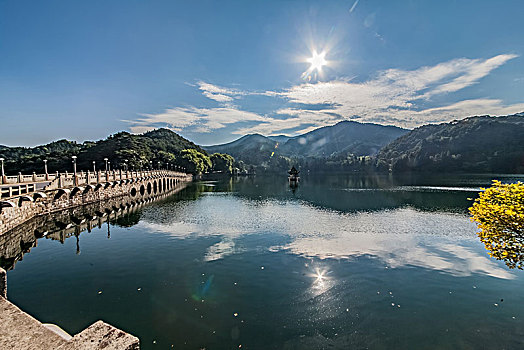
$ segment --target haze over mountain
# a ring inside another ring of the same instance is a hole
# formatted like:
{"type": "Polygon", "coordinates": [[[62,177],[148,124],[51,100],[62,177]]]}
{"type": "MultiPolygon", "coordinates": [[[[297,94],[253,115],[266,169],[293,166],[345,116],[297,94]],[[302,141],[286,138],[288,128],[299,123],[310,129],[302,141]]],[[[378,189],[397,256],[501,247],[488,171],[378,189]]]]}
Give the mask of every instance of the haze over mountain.
{"type": "Polygon", "coordinates": [[[322,127],[302,135],[289,138],[283,136],[267,137],[257,134],[247,135],[227,144],[202,147],[210,153],[216,152],[229,154],[236,158],[251,164],[260,163],[272,154],[289,157],[313,157],[324,158],[341,153],[350,153],[358,156],[375,155],[381,148],[400,136],[406,134],[408,130],[392,126],[384,126],[376,124],[347,121],[342,121],[332,126],[322,127]]]}

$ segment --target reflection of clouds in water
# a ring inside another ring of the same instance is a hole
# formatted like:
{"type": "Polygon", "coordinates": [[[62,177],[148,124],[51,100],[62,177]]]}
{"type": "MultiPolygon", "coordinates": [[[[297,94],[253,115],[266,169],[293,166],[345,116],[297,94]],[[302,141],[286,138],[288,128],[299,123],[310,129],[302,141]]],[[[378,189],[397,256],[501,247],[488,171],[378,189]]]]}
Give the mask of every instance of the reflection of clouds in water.
{"type": "Polygon", "coordinates": [[[267,247],[272,251],[283,250],[306,257],[324,258],[347,258],[364,255],[376,256],[392,267],[411,265],[442,271],[458,276],[480,273],[500,278],[515,278],[512,273],[500,267],[484,251],[476,250],[471,246],[478,245],[475,226],[466,215],[437,212],[424,212],[406,208],[376,212],[344,213],[317,208],[306,203],[244,200],[228,195],[204,196],[196,201],[187,202],[170,209],[161,224],[146,214],[139,225],[150,231],[166,233],[178,238],[210,236],[224,237],[222,241],[208,248],[205,260],[216,260],[238,252],[233,241],[243,235],[263,233],[277,233],[290,238],[290,243],[282,246],[267,247]]]}
{"type": "Polygon", "coordinates": [[[225,239],[213,245],[208,248],[204,257],[204,261],[212,261],[222,259],[227,256],[232,255],[242,250],[236,249],[236,245],[234,241],[230,239],[225,239]]]}

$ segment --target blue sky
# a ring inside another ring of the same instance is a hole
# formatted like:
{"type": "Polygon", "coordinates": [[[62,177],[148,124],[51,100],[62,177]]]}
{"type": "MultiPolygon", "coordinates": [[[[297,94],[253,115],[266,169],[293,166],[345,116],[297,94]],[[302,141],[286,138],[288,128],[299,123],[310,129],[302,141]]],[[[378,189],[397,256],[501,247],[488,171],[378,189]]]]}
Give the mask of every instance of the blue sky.
{"type": "Polygon", "coordinates": [[[504,115],[524,111],[524,28],[522,24],[524,1],[382,1],[375,0],[325,1],[107,1],[52,1],[0,0],[0,145],[36,145],[63,138],[80,141],[100,139],[121,130],[141,132],[157,127],[168,127],[197,143],[206,145],[231,141],[247,133],[294,135],[343,120],[352,120],[411,128],[428,123],[438,123],[480,114],[504,115]],[[327,63],[319,70],[308,70],[313,51],[324,52],[327,63]]]}

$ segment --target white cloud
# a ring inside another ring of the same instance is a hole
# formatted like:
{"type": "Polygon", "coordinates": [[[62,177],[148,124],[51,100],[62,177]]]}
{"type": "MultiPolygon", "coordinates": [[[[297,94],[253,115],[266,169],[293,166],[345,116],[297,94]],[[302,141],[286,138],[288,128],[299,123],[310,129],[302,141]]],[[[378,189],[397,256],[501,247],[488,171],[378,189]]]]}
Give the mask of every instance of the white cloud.
{"type": "Polygon", "coordinates": [[[433,96],[458,91],[474,84],[495,69],[517,55],[499,55],[485,60],[462,58],[410,71],[395,69],[391,69],[381,72],[374,78],[364,82],[354,82],[346,80],[337,80],[312,84],[303,84],[292,87],[278,94],[292,103],[303,104],[326,104],[335,106],[326,110],[316,110],[296,109],[294,115],[299,116],[304,122],[330,119],[332,112],[348,118],[358,116],[360,122],[375,122],[411,128],[428,123],[442,122],[477,114],[492,114],[497,115],[514,113],[523,110],[523,104],[505,105],[499,99],[472,99],[443,106],[423,109],[418,106],[433,96]],[[310,115],[317,115],[313,119],[310,115]]]}
{"type": "Polygon", "coordinates": [[[186,127],[195,126],[198,132],[209,132],[213,130],[223,128],[230,124],[241,122],[266,122],[267,118],[252,112],[243,111],[230,107],[206,108],[186,107],[167,108],[164,112],[156,114],[145,114],[137,120],[132,122],[134,124],[130,128],[132,132],[141,132],[147,128],[154,127],[166,126],[175,131],[180,131],[186,127]]]}
{"type": "Polygon", "coordinates": [[[432,90],[431,94],[429,96],[441,93],[445,93],[454,92],[477,83],[482,78],[486,76],[494,69],[504,64],[508,61],[519,56],[511,54],[504,55],[499,55],[486,60],[472,59],[463,59],[452,61],[448,63],[457,67],[451,67],[450,72],[454,73],[458,72],[463,73],[451,81],[443,84],[432,90]]]}
{"type": "Polygon", "coordinates": [[[233,101],[234,99],[246,94],[245,92],[239,90],[222,87],[212,84],[201,81],[200,80],[197,84],[203,95],[210,99],[214,100],[220,103],[225,103],[233,101]]]}
{"type": "Polygon", "coordinates": [[[476,59],[460,58],[412,70],[390,69],[380,72],[366,81],[357,82],[349,79],[340,79],[329,81],[296,85],[284,90],[257,92],[223,87],[202,81],[197,82],[198,88],[203,95],[219,104],[217,108],[180,107],[170,108],[158,114],[144,114],[137,120],[132,122],[131,132],[143,132],[155,127],[166,125],[177,131],[189,127],[198,132],[208,132],[240,122],[251,122],[256,125],[245,126],[239,125],[231,130],[231,134],[261,133],[265,135],[302,133],[346,119],[357,119],[361,122],[367,122],[411,128],[425,124],[445,122],[470,116],[487,114],[496,115],[513,114],[524,110],[524,103],[506,104],[501,99],[483,98],[473,98],[452,103],[436,105],[432,98],[452,93],[476,84],[494,70],[517,56],[513,54],[502,54],[486,59],[476,59]],[[283,108],[273,110],[264,115],[242,110],[231,102],[252,96],[264,96],[271,98],[284,100],[288,105],[283,108]],[[308,105],[324,105],[324,108],[308,108],[308,105]]]}
{"type": "Polygon", "coordinates": [[[349,11],[351,13],[354,11],[359,2],[359,0],[356,0],[353,4],[349,11]]]}

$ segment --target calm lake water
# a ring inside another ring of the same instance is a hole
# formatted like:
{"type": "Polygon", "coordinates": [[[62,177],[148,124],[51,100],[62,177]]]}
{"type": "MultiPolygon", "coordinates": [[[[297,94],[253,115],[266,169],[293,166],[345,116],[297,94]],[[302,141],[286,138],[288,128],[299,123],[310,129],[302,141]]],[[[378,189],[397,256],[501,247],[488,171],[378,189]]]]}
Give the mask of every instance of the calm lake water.
{"type": "Polygon", "coordinates": [[[100,318],[138,336],[144,349],[383,349],[522,349],[524,345],[524,271],[508,269],[504,263],[491,259],[476,235],[476,226],[468,220],[467,209],[480,187],[489,185],[493,177],[507,181],[523,181],[524,177],[476,176],[405,177],[332,175],[325,177],[305,177],[297,190],[291,191],[285,177],[260,177],[195,183],[169,198],[149,205],[125,218],[114,221],[108,226],[81,233],[77,242],[74,236],[63,242],[44,238],[8,272],[8,299],[43,322],[56,323],[73,335],[100,318]]]}

